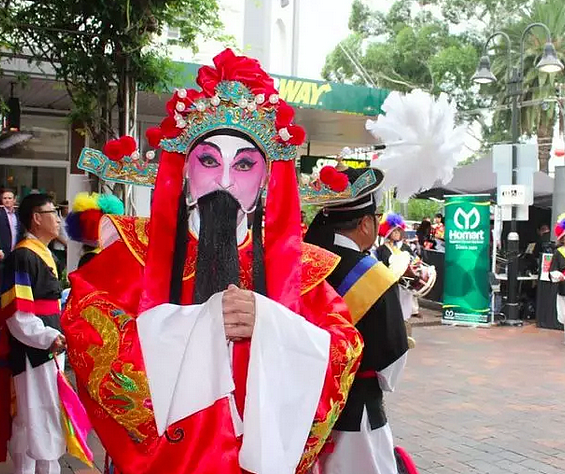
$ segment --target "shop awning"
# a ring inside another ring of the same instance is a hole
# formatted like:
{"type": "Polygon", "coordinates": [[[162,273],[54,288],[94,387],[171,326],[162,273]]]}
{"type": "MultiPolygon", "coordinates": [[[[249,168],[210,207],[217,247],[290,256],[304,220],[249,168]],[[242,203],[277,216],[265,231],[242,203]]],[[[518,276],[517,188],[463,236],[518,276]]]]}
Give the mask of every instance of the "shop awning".
{"type": "MultiPolygon", "coordinates": [[[[300,154],[325,155],[337,154],[344,147],[365,147],[374,143],[374,139],[365,129],[366,116],[375,116],[381,112],[381,107],[389,92],[388,90],[282,76],[274,76],[281,98],[296,107],[296,121],[306,129],[309,141],[309,149],[306,144],[300,154]]],[[[29,73],[30,77],[25,87],[17,87],[17,93],[23,108],[42,109],[46,114],[51,110],[56,113],[70,110],[72,106],[70,99],[61,83],[55,81],[52,72],[46,68],[29,71],[30,66],[25,59],[2,60],[4,76],[0,77],[0,94],[8,98],[10,91],[10,82],[14,80],[14,75],[21,73],[29,73]]],[[[169,90],[157,95],[141,91],[138,97],[138,113],[144,122],[158,124],[165,115],[165,105],[170,96],[169,90]]],[[[196,87],[195,80],[197,71],[200,65],[192,63],[176,63],[182,83],[187,88],[196,87]]]]}

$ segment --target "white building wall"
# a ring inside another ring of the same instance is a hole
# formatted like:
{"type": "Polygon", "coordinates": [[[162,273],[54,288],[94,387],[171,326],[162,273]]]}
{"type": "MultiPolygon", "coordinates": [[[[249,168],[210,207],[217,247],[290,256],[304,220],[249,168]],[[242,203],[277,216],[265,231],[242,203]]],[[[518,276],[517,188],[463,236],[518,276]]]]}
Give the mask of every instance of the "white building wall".
{"type": "MultiPolygon", "coordinates": [[[[220,12],[220,19],[223,23],[224,27],[223,35],[230,38],[225,42],[217,41],[202,38],[197,41],[197,51],[195,52],[188,48],[177,46],[169,46],[171,58],[176,61],[183,62],[192,62],[202,64],[211,64],[212,58],[227,46],[235,47],[237,49],[241,49],[244,42],[244,12],[245,0],[219,0],[220,12]]],[[[165,28],[162,35],[159,40],[164,44],[169,39],[176,39],[175,31],[167,28],[165,28]]]]}
{"type": "MultiPolygon", "coordinates": [[[[226,35],[234,38],[230,45],[247,55],[257,58],[268,72],[283,75],[296,76],[311,79],[321,79],[321,71],[328,53],[332,51],[337,44],[349,34],[348,21],[351,9],[352,0],[335,1],[328,3],[321,0],[220,0],[221,13],[220,18],[224,25],[226,35]],[[297,41],[296,54],[293,55],[293,36],[297,41]],[[293,33],[293,24],[297,24],[297,35],[293,33]],[[299,8],[295,16],[294,7],[299,8]],[[293,59],[296,63],[294,69],[293,59]]],[[[200,40],[198,54],[181,47],[171,47],[173,60],[209,64],[214,56],[227,45],[216,41],[200,40]]],[[[161,40],[165,41],[169,33],[165,30],[161,40]]]]}
{"type": "Polygon", "coordinates": [[[344,0],[327,2],[319,0],[294,0],[299,4],[298,27],[298,50],[297,77],[319,80],[321,76],[321,72],[327,55],[336,47],[338,43],[349,35],[348,23],[353,0],[344,0]]]}
{"type": "MultiPolygon", "coordinates": [[[[202,64],[209,64],[214,56],[228,45],[245,54],[257,58],[270,73],[287,75],[291,75],[292,56],[293,16],[294,0],[288,0],[288,4],[283,0],[220,0],[220,18],[224,25],[224,34],[230,38],[225,42],[202,39],[198,41],[198,49],[196,53],[189,49],[177,46],[169,46],[172,60],[186,62],[194,62],[202,64]]],[[[164,43],[169,39],[175,39],[175,31],[165,28],[159,40],[164,43]]]]}

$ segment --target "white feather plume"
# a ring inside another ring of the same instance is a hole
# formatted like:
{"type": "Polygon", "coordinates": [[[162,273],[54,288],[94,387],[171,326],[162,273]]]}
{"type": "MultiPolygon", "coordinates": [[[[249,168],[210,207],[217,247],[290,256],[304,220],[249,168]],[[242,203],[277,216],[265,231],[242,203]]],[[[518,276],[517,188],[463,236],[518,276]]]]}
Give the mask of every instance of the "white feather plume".
{"type": "Polygon", "coordinates": [[[384,189],[396,188],[398,200],[407,201],[413,194],[432,188],[437,181],[447,184],[453,178],[453,169],[462,158],[461,153],[467,129],[467,125],[455,126],[456,107],[454,103],[449,101],[448,96],[443,93],[436,99],[429,94],[420,90],[415,90],[406,95],[398,92],[390,92],[382,107],[386,115],[381,116],[376,120],[367,120],[366,128],[373,136],[386,145],[386,149],[379,157],[375,165],[386,173],[383,184],[384,189]]]}

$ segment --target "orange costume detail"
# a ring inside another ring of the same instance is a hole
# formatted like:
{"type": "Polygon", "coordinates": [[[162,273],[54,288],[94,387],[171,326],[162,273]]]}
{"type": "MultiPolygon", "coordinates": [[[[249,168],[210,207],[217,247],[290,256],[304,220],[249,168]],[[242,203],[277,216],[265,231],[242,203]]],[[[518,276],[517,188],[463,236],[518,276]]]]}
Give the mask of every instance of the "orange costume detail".
{"type": "MultiPolygon", "coordinates": [[[[149,247],[149,219],[112,216],[112,221],[120,237],[92,260],[71,275],[72,289],[62,320],[80,395],[101,441],[122,474],[242,474],[237,457],[242,440],[235,436],[228,398],[219,399],[214,405],[169,426],[164,436],[158,437],[136,323],[141,297],[144,290],[144,273],[149,247]]],[[[331,335],[330,356],[323,389],[311,430],[297,472],[304,473],[313,465],[343,407],[360,361],[362,346],[360,335],[350,323],[350,317],[344,302],[325,281],[340,260],[334,254],[314,246],[302,244],[299,314],[313,324],[327,331],[331,335]]],[[[250,345],[249,341],[235,342],[233,366],[236,406],[242,417],[243,412],[250,345]]],[[[183,305],[191,305],[198,241],[190,235],[183,277],[183,305]]],[[[241,287],[252,290],[252,242],[249,236],[239,247],[241,287]]]]}

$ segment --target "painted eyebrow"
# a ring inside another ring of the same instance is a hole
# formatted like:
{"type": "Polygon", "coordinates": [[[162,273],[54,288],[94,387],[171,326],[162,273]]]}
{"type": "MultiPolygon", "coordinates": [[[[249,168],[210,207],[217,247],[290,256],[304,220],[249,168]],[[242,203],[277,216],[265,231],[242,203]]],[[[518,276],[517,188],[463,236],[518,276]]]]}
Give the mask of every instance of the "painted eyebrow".
{"type": "Polygon", "coordinates": [[[206,145],[211,147],[215,149],[218,153],[222,154],[221,153],[220,147],[215,144],[211,142],[205,141],[204,141],[200,144],[202,145],[206,145]]]}
{"type": "Polygon", "coordinates": [[[235,155],[236,156],[243,152],[258,152],[259,150],[255,147],[246,147],[248,148],[244,148],[238,149],[235,155]]]}

